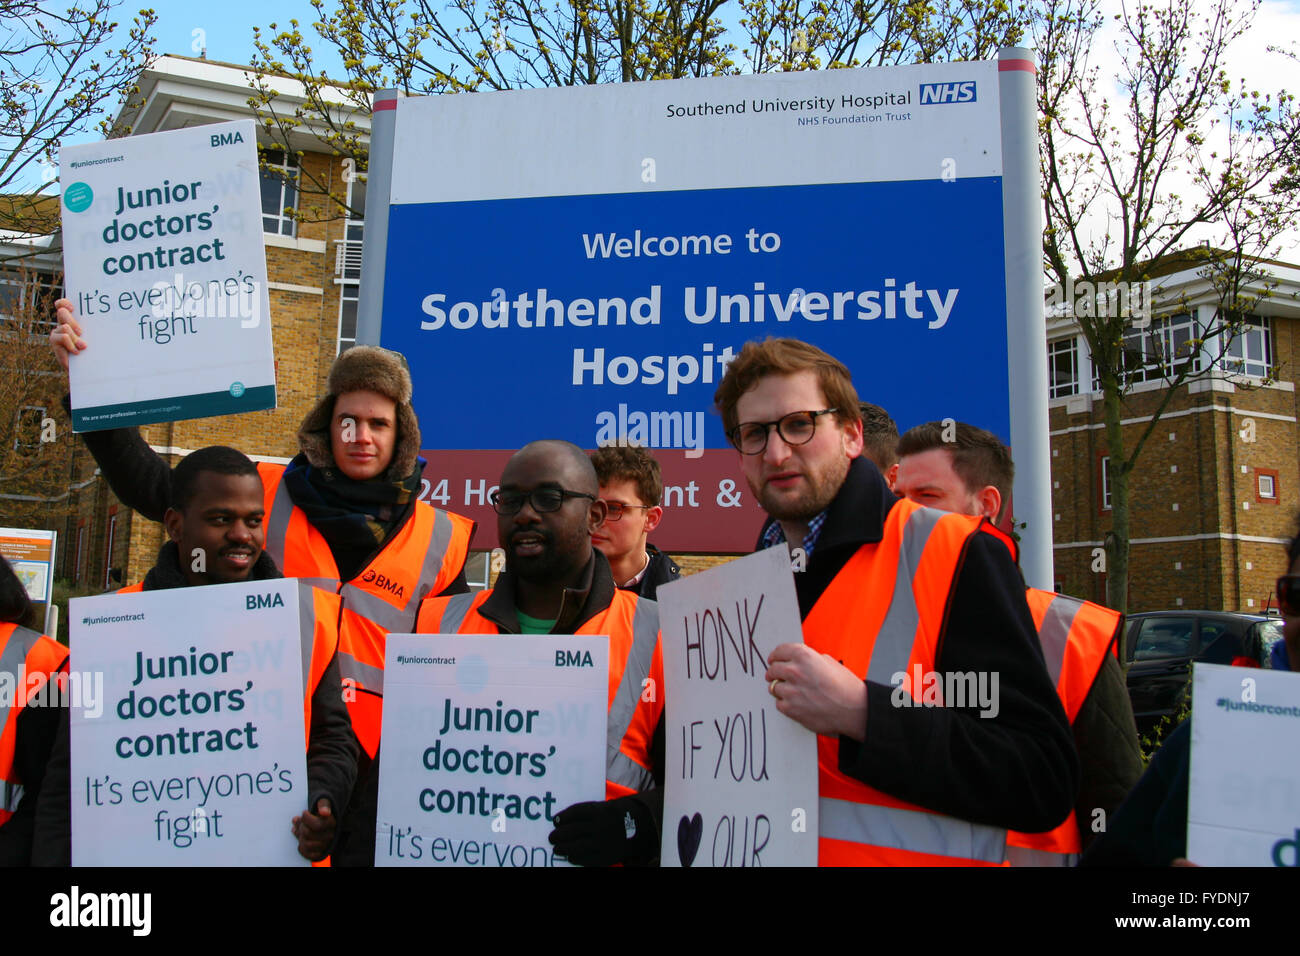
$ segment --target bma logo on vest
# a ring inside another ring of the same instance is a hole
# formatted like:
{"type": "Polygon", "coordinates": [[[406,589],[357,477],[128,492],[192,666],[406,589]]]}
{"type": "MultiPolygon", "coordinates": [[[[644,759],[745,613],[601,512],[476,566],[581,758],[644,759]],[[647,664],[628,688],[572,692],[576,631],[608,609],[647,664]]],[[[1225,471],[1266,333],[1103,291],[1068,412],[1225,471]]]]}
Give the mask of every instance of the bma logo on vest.
{"type": "Polygon", "coordinates": [[[246,595],[246,610],[263,609],[284,606],[283,596],[279,593],[274,594],[256,595],[246,595]]]}
{"type": "Polygon", "coordinates": [[[589,651],[579,651],[557,650],[555,654],[555,667],[595,667],[589,651]]]}
{"type": "Polygon", "coordinates": [[[373,583],[376,588],[387,591],[395,596],[401,598],[404,594],[404,585],[400,584],[394,579],[388,578],[381,574],[378,574],[372,569],[366,571],[361,580],[366,583],[373,583]]]}
{"type": "Polygon", "coordinates": [[[210,147],[214,148],[219,146],[240,143],[244,142],[240,132],[216,134],[210,135],[210,147]]]}
{"type": "Polygon", "coordinates": [[[955,103],[972,103],[977,101],[975,80],[956,82],[921,84],[919,101],[920,105],[955,103]]]}

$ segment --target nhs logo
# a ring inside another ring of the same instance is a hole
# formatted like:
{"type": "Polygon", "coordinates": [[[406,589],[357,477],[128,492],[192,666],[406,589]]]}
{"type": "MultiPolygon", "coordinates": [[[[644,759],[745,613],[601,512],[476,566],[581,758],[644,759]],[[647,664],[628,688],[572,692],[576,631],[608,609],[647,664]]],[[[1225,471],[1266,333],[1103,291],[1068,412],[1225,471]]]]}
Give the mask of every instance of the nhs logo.
{"type": "Polygon", "coordinates": [[[920,104],[971,103],[976,102],[976,81],[964,81],[960,82],[920,84],[920,104]]]}

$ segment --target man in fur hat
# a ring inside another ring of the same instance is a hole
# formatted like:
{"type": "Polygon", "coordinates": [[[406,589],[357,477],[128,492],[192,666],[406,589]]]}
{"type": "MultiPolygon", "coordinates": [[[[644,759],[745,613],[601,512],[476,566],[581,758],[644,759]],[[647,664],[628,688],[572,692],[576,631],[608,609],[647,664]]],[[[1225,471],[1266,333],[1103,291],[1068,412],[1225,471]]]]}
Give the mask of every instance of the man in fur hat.
{"type": "MultiPolygon", "coordinates": [[[[377,774],[371,770],[379,745],[386,633],[413,631],[422,598],[468,591],[463,569],[475,523],[417,500],[423,468],[418,420],[411,405],[412,382],[401,354],[371,346],[356,346],[339,355],[329,373],[326,393],[304,420],[298,434],[300,453],[286,466],[262,462],[257,465],[265,490],[266,550],[285,574],[340,593],[342,601],[339,660],[349,712],[362,751],[353,807],[347,817],[363,830],[369,819],[370,836],[357,832],[359,846],[343,835],[334,859],[370,864],[377,774]]],[[[171,497],[172,471],[133,428],[84,433],[82,437],[119,500],[148,518],[161,521],[171,497]]],[[[51,346],[65,368],[88,348],[70,300],[56,302],[57,323],[50,335],[51,346]]]]}

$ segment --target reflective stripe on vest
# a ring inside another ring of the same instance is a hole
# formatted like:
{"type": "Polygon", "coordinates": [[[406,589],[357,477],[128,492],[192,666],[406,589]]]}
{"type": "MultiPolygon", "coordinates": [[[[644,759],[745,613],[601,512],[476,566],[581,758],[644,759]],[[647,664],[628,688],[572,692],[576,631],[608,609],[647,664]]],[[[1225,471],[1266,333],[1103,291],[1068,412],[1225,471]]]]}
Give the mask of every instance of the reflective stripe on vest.
{"type": "MultiPolygon", "coordinates": [[[[617,796],[653,787],[649,750],[654,730],[663,711],[663,671],[657,604],[627,591],[616,590],[609,607],[579,627],[576,634],[610,636],[610,688],[607,723],[606,766],[607,796],[617,796]]],[[[419,633],[440,634],[501,633],[497,624],[477,612],[492,592],[488,590],[425,600],[416,625],[419,633]]]]}
{"type": "Polygon", "coordinates": [[[1080,607],[1080,602],[1053,598],[1041,619],[1035,614],[1035,622],[1040,644],[1048,674],[1055,688],[1060,678],[1071,627],[1080,607]]]}
{"type": "Polygon", "coordinates": [[[936,856],[980,860],[993,864],[1002,863],[1005,853],[1005,831],[996,827],[971,823],[928,811],[859,803],[822,797],[819,801],[819,833],[820,837],[936,856]]]}
{"type": "Polygon", "coordinates": [[[387,633],[412,631],[421,600],[450,586],[463,567],[475,523],[417,501],[411,516],[358,575],[343,583],[327,541],[291,501],[282,466],[261,463],[258,467],[263,480],[266,517],[266,548],[286,575],[342,597],[339,632],[339,661],[341,677],[350,684],[346,700],[356,737],[367,754],[373,758],[380,742],[384,654],[387,633]],[[418,553],[420,565],[413,566],[418,553]]]}
{"type": "MultiPolygon", "coordinates": [[[[806,644],[839,660],[859,677],[888,686],[898,684],[896,675],[905,674],[904,685],[917,701],[922,697],[923,687],[912,686],[915,669],[931,674],[957,566],[970,538],[981,530],[978,519],[926,509],[905,500],[891,506],[880,543],[863,545],[832,580],[802,623],[806,644]]],[[[1006,836],[1002,828],[971,823],[909,803],[843,774],[838,767],[839,740],[819,735],[819,862],[824,865],[889,864],[997,865],[1004,861],[1006,836]]]]}
{"type": "MultiPolygon", "coordinates": [[[[1077,865],[1080,853],[1065,853],[1048,850],[1042,850],[1019,846],[1009,842],[1006,853],[1007,862],[1014,866],[1045,867],[1072,867],[1077,865]]],[[[1072,815],[1069,822],[1074,825],[1074,816],[1072,815]]],[[[1009,831],[1008,836],[1009,841],[1014,834],[1009,831]]]]}
{"type": "Polygon", "coordinates": [[[0,827],[12,816],[23,796],[23,787],[14,767],[16,752],[18,720],[29,699],[48,684],[51,675],[59,671],[67,661],[67,649],[39,632],[9,623],[0,623],[0,680],[13,680],[12,693],[0,695],[0,827]],[[40,675],[41,679],[32,681],[31,675],[40,675]]]}
{"type": "MultiPolygon", "coordinates": [[[[1073,725],[1119,631],[1122,617],[1118,612],[1071,596],[1030,588],[1026,595],[1038,636],[1046,667],[1069,722],[1073,725]]],[[[1073,811],[1065,821],[1052,830],[1041,833],[1008,832],[1008,860],[1015,866],[1074,866],[1082,850],[1077,815],[1073,811]]]]}

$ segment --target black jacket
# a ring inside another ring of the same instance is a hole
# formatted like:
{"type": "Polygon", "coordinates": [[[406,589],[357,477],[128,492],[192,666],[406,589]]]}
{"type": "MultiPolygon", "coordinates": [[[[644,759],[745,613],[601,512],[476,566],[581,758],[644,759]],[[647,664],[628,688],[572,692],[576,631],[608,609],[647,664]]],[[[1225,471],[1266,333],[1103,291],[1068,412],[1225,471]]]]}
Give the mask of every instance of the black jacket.
{"type": "MultiPolygon", "coordinates": [[[[1029,832],[1050,830],[1069,815],[1079,786],[1078,760],[1063,709],[1047,674],[1018,571],[1005,545],[988,534],[972,535],[958,566],[936,655],[936,672],[997,673],[999,677],[998,714],[992,718],[952,707],[893,707],[892,687],[868,681],[868,712],[864,742],[840,738],[839,770],[888,794],[967,821],[1029,832]]],[[[857,458],[831,506],[805,570],[794,575],[801,616],[805,619],[822,593],[862,544],[881,541],[885,516],[898,501],[875,467],[857,458]]]]}
{"type": "Polygon", "coordinates": [[[649,556],[649,563],[638,583],[625,589],[637,593],[640,597],[655,600],[658,587],[680,578],[680,569],[669,556],[654,546],[647,543],[646,550],[649,556]]]}
{"type": "MultiPolygon", "coordinates": [[[[342,688],[337,659],[335,654],[314,691],[311,700],[311,722],[307,746],[307,806],[314,809],[319,799],[328,798],[336,815],[342,815],[349,802],[356,774],[356,756],[359,749],[342,696],[342,688]]],[[[70,758],[69,726],[65,712],[46,776],[46,785],[37,809],[36,844],[32,862],[36,865],[69,865],[71,861],[70,758]]],[[[187,586],[175,543],[168,541],[161,549],[155,567],[148,572],[142,584],[145,591],[187,586]]],[[[249,580],[268,580],[282,577],[269,555],[263,552],[249,576],[249,580]]]]}

